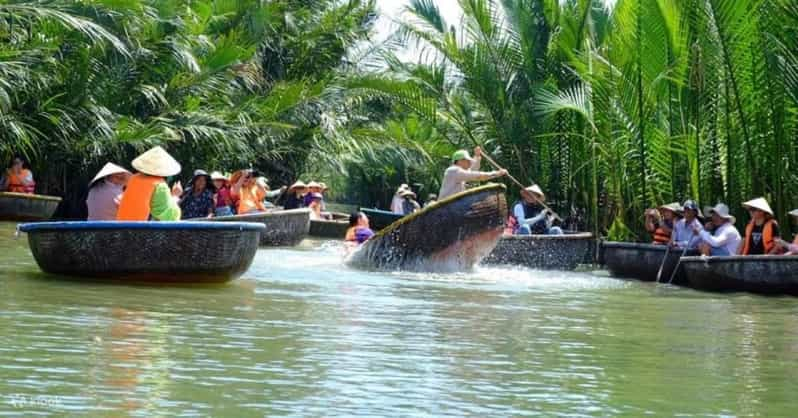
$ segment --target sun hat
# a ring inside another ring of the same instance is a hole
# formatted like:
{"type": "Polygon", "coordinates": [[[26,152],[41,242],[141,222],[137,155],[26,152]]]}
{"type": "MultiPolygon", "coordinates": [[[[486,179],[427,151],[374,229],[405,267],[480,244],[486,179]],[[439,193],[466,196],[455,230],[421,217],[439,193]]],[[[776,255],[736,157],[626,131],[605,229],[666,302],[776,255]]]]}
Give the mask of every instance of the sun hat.
{"type": "Polygon", "coordinates": [[[538,196],[541,200],[545,200],[545,195],[542,190],[537,184],[532,184],[534,185],[525,188],[524,190],[528,192],[532,193],[538,196]]]}
{"type": "Polygon", "coordinates": [[[315,181],[311,181],[305,186],[308,188],[317,188],[321,189],[322,188],[321,184],[315,181]]]}
{"type": "Polygon", "coordinates": [[[212,181],[212,177],[205,171],[200,169],[195,170],[191,179],[188,185],[188,189],[192,189],[195,182],[198,177],[206,177],[206,189],[210,189],[210,190],[215,192],[216,188],[212,181]]]}
{"type": "Polygon", "coordinates": [[[453,153],[452,157],[452,161],[453,163],[464,159],[473,162],[474,160],[470,155],[468,151],[466,150],[461,149],[453,153]]]}
{"type": "Polygon", "coordinates": [[[798,217],[798,209],[796,209],[794,210],[789,212],[788,214],[794,217],[798,217]]]}
{"type": "Polygon", "coordinates": [[[162,177],[171,177],[181,172],[181,165],[169,154],[161,146],[155,146],[134,159],[131,164],[134,168],[140,172],[151,176],[162,177]]]}
{"type": "Polygon", "coordinates": [[[326,184],[327,183],[321,182],[319,184],[322,190],[323,191],[329,190],[328,189],[328,188],[326,184]]]}
{"type": "Polygon", "coordinates": [[[682,205],[677,202],[673,202],[671,203],[662,205],[657,208],[660,210],[667,210],[672,212],[676,214],[680,214],[683,213],[683,209],[682,205]]]}
{"type": "Polygon", "coordinates": [[[683,211],[692,210],[696,212],[696,216],[699,217],[703,217],[703,215],[700,209],[697,204],[694,200],[690,199],[686,200],[682,206],[683,207],[683,211]]]}
{"type": "Polygon", "coordinates": [[[218,171],[213,171],[210,175],[212,181],[216,181],[219,180],[227,182],[229,182],[229,178],[218,171]]]}
{"type": "Polygon", "coordinates": [[[297,181],[289,187],[288,191],[294,190],[297,189],[303,189],[307,188],[307,185],[303,182],[300,180],[297,181]]]}
{"type": "Polygon", "coordinates": [[[408,190],[409,190],[409,186],[406,184],[401,184],[394,194],[398,195],[401,195],[402,192],[408,190]]]}
{"type": "Polygon", "coordinates": [[[763,211],[771,216],[775,216],[769,204],[766,199],[761,197],[746,202],[741,205],[748,210],[753,209],[763,211]]]}
{"type": "Polygon", "coordinates": [[[709,208],[707,211],[710,215],[715,214],[724,219],[728,220],[732,224],[736,223],[736,218],[732,215],[730,215],[729,211],[729,207],[725,204],[721,203],[717,203],[714,207],[709,208]]]}
{"type": "Polygon", "coordinates": [[[409,189],[405,189],[407,190],[404,190],[399,193],[399,196],[404,198],[405,197],[411,196],[416,197],[416,194],[410,190],[409,189]]]}
{"type": "Polygon", "coordinates": [[[95,184],[99,180],[112,175],[117,174],[121,174],[132,175],[132,173],[124,168],[113,163],[107,162],[91,181],[88,186],[90,187],[95,184]]]}

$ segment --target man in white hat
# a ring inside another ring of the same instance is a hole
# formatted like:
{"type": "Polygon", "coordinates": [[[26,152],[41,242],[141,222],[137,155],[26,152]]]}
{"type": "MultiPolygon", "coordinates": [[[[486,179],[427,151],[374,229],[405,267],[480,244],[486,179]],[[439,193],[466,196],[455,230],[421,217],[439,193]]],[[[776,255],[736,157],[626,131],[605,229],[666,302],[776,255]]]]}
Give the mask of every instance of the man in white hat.
{"type": "Polygon", "coordinates": [[[750,212],[751,220],[745,229],[745,236],[741,244],[739,255],[760,255],[777,254],[782,250],[780,246],[776,245],[775,239],[780,236],[779,226],[774,218],[774,214],[766,199],[760,197],[746,202],[742,206],[750,212]]]}
{"type": "MultiPolygon", "coordinates": [[[[782,247],[783,249],[787,251],[786,255],[798,255],[798,235],[797,233],[792,244],[780,238],[776,239],[778,245],[782,247]]],[[[793,219],[794,221],[798,221],[798,209],[796,209],[788,213],[793,219]]]]}
{"type": "Polygon", "coordinates": [[[400,196],[403,200],[402,204],[403,210],[403,215],[409,215],[421,209],[419,203],[415,200],[416,194],[409,189],[402,192],[400,196]]]}
{"type": "Polygon", "coordinates": [[[734,216],[730,215],[728,206],[722,203],[719,203],[713,207],[709,211],[714,229],[711,233],[705,229],[694,229],[694,233],[700,236],[701,240],[699,244],[699,249],[703,255],[720,256],[727,256],[736,255],[738,249],[741,241],[741,235],[734,225],[736,221],[734,216]]]}
{"type": "Polygon", "coordinates": [[[466,183],[470,182],[485,181],[507,175],[507,171],[503,169],[489,172],[483,172],[479,171],[481,162],[482,152],[480,147],[476,147],[474,151],[474,158],[472,158],[466,150],[459,150],[454,153],[452,157],[452,165],[446,169],[438,195],[438,199],[442,200],[454,194],[462,192],[466,190],[466,183]]]}
{"type": "Polygon", "coordinates": [[[509,224],[513,226],[513,233],[519,235],[528,235],[532,234],[541,235],[560,235],[564,233],[561,228],[556,226],[552,226],[552,217],[553,213],[542,204],[545,202],[545,195],[539,186],[535,184],[524,189],[521,195],[522,198],[513,205],[513,210],[509,224]]]}
{"type": "Polygon", "coordinates": [[[89,184],[89,190],[86,202],[88,210],[88,221],[116,221],[118,208],[126,185],[132,174],[127,170],[115,164],[109,162],[105,164],[89,184]]]}
{"type": "Polygon", "coordinates": [[[181,211],[176,199],[182,192],[182,188],[178,187],[170,191],[169,187],[166,182],[166,177],[177,175],[181,170],[180,164],[160,146],[155,146],[132,161],[132,165],[138,172],[131,177],[121,200],[117,214],[117,221],[146,221],[150,219],[162,221],[175,221],[180,219],[181,211]]]}
{"type": "Polygon", "coordinates": [[[404,213],[403,204],[404,200],[401,194],[410,189],[407,184],[401,184],[399,188],[396,191],[392,199],[390,208],[391,212],[396,214],[403,215],[404,213]]]}

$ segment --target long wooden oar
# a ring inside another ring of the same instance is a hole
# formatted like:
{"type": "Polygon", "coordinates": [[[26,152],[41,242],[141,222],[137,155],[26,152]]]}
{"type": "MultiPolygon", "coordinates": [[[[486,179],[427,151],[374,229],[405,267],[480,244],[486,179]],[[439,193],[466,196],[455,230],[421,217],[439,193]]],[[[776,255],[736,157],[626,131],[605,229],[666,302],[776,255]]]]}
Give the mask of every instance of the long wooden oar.
{"type": "MultiPolygon", "coordinates": [[[[508,172],[507,177],[513,182],[521,189],[521,193],[529,192],[525,190],[526,186],[519,181],[513,176],[508,172]]],[[[541,205],[552,214],[554,218],[562,222],[564,220],[544,202],[538,199],[538,201],[541,205]]],[[[498,164],[489,156],[483,150],[482,157],[486,159],[494,168],[498,170],[504,169],[498,164]]]]}

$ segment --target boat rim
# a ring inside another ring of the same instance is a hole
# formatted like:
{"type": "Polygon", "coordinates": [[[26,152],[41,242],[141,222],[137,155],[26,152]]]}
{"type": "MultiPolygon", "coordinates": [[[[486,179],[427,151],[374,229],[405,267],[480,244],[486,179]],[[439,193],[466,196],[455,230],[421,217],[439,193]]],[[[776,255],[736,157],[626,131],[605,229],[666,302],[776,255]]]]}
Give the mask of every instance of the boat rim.
{"type": "Polygon", "coordinates": [[[401,226],[416,219],[418,217],[448,205],[464,197],[488,191],[493,191],[502,192],[506,191],[506,186],[498,183],[490,183],[488,184],[472,188],[462,192],[454,194],[423,208],[419,211],[405,216],[379,231],[375,235],[375,237],[379,237],[384,236],[401,226]]]}
{"type": "Polygon", "coordinates": [[[793,261],[798,261],[798,255],[737,255],[733,256],[691,256],[681,257],[681,263],[697,263],[701,262],[710,263],[727,263],[745,261],[772,261],[776,262],[793,261]]]}
{"type": "Polygon", "coordinates": [[[57,196],[43,195],[12,192],[0,192],[0,198],[4,197],[19,198],[33,200],[39,200],[59,202],[63,199],[57,196]]]}
{"type": "Polygon", "coordinates": [[[101,230],[236,230],[247,230],[262,231],[267,228],[263,223],[241,222],[225,222],[194,221],[190,222],[184,221],[60,221],[58,222],[43,222],[23,223],[18,225],[18,230],[22,232],[58,231],[101,230]]]}
{"type": "MultiPolygon", "coordinates": [[[[310,209],[304,208],[299,209],[295,209],[266,211],[253,213],[241,214],[224,216],[214,217],[210,219],[217,220],[240,219],[242,220],[263,218],[264,217],[272,217],[287,216],[297,214],[310,213],[310,209]]],[[[207,218],[192,218],[192,222],[195,219],[199,220],[207,218]]]]}
{"type": "Polygon", "coordinates": [[[623,242],[624,241],[602,241],[601,244],[603,247],[616,248],[628,249],[651,250],[665,250],[669,247],[666,245],[661,245],[649,243],[623,242]]]}
{"type": "Polygon", "coordinates": [[[520,241],[533,239],[538,240],[557,240],[580,239],[578,240],[587,239],[591,239],[594,237],[592,233],[588,232],[575,232],[571,233],[565,232],[564,234],[556,235],[535,234],[525,235],[503,235],[501,239],[508,240],[518,240],[520,241]]]}

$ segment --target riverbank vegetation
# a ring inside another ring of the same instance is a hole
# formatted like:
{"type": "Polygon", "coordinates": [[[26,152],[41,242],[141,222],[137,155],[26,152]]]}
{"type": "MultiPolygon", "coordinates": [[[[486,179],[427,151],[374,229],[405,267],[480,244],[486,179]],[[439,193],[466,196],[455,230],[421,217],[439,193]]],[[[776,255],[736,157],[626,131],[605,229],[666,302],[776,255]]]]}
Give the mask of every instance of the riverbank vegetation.
{"type": "Polygon", "coordinates": [[[754,196],[766,195],[781,219],[798,201],[798,5],[789,0],[619,0],[610,7],[597,0],[461,0],[462,21],[446,22],[435,0],[413,0],[394,24],[396,31],[384,44],[372,43],[377,9],[372,1],[130,1],[9,3],[0,7],[0,61],[1,157],[20,151],[31,158],[52,193],[70,194],[108,159],[126,162],[138,151],[154,143],[164,143],[187,167],[230,169],[252,163],[280,183],[305,175],[328,181],[341,198],[365,205],[384,204],[399,183],[417,183],[423,193],[435,191],[448,154],[457,148],[481,145],[523,182],[539,182],[556,209],[600,233],[611,231],[616,238],[642,230],[642,210],[657,203],[693,198],[706,205],[724,200],[741,215],[740,202],[754,196]]]}

